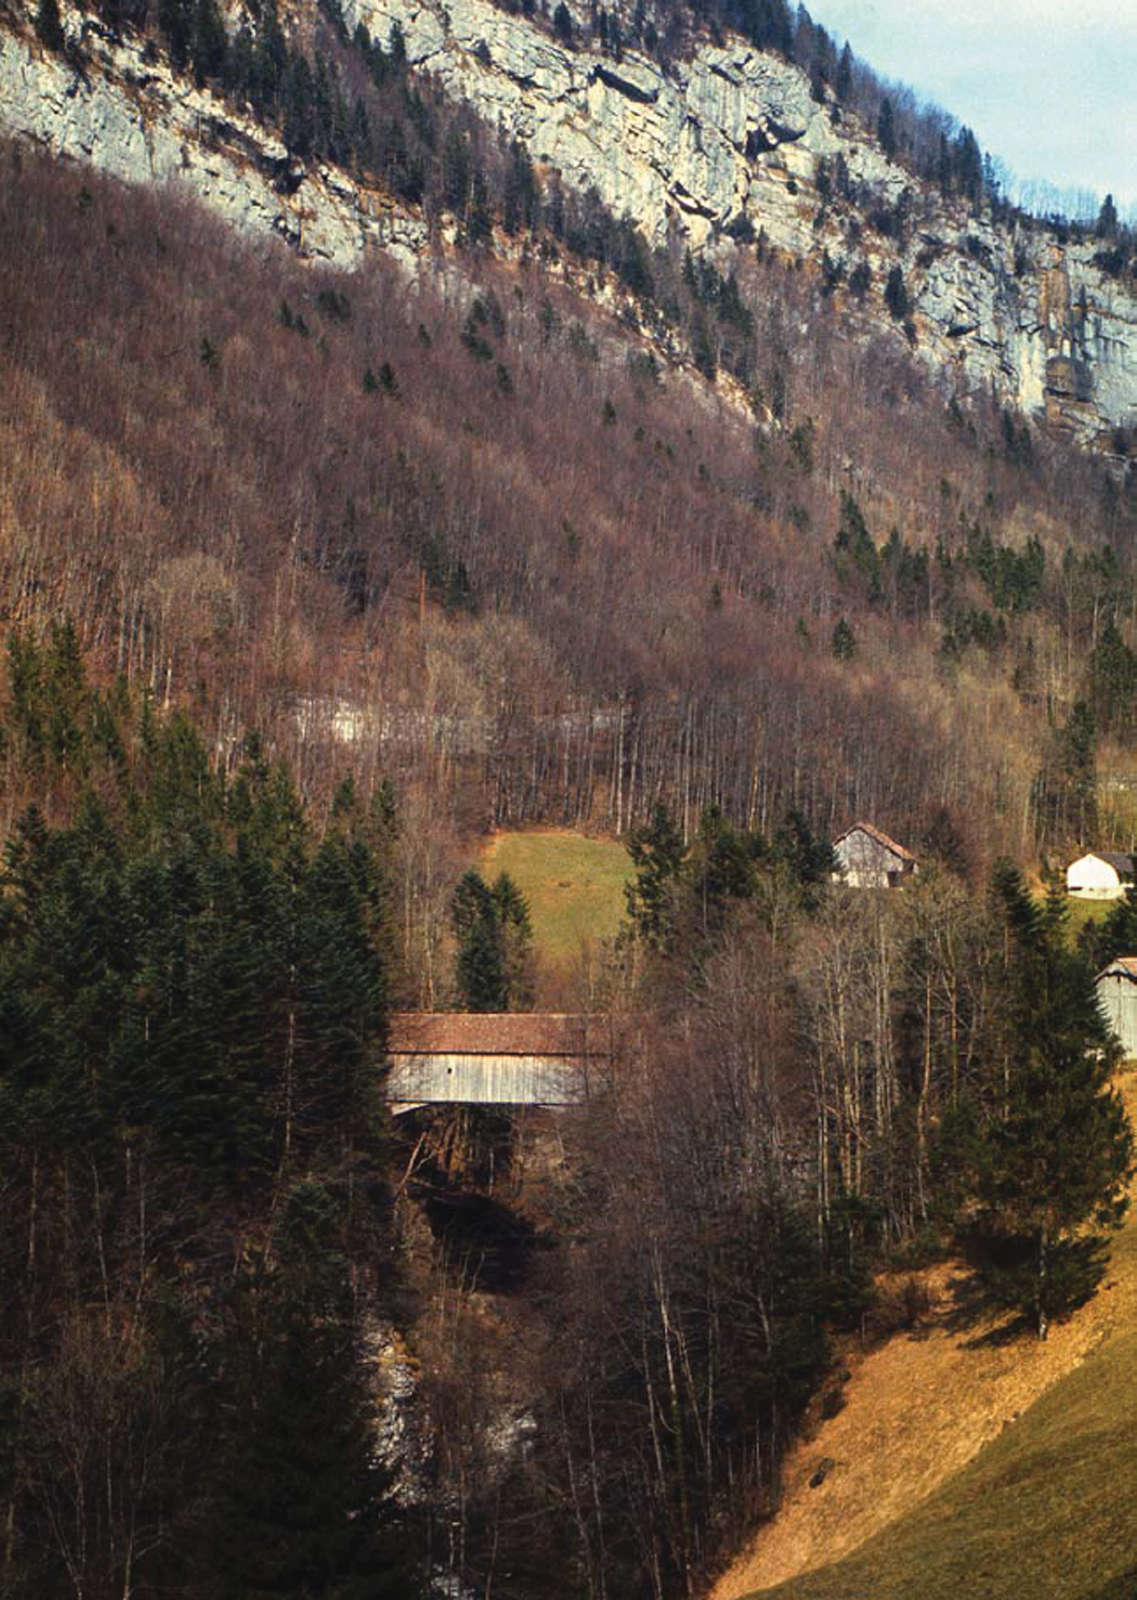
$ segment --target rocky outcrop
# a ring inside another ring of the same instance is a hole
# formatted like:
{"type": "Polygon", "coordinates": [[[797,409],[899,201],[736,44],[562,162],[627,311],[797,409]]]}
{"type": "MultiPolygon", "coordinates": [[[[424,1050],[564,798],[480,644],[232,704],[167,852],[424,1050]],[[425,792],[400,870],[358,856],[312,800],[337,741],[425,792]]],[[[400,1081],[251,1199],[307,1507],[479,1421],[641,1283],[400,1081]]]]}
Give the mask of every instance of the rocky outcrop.
{"type": "Polygon", "coordinates": [[[0,30],[0,126],[30,138],[62,157],[86,161],[128,182],[180,186],[241,231],[277,235],[309,257],[345,267],[356,266],[369,251],[386,250],[410,267],[425,244],[425,229],[415,217],[394,207],[388,198],[325,166],[308,170],[292,161],[284,145],[270,132],[174,74],[138,40],[114,38],[91,19],[71,16],[68,26],[83,30],[81,69],[39,49],[29,36],[0,30]]]}
{"type": "Polygon", "coordinates": [[[409,61],[436,76],[450,94],[473,104],[486,120],[525,142],[533,157],[580,190],[595,187],[612,210],[630,213],[654,243],[663,243],[673,223],[698,248],[738,217],[761,219],[772,245],[799,253],[809,248],[815,203],[810,198],[817,159],[845,150],[852,174],[898,193],[905,179],[868,144],[846,147],[827,114],[810,98],[808,80],[790,64],[740,43],[705,47],[667,71],[648,57],[628,52],[617,62],[596,52],[566,48],[520,17],[508,15],[486,0],[452,0],[444,6],[408,6],[404,0],[346,0],[350,23],[362,22],[385,43],[395,22],[403,29],[409,61]]]}
{"type": "Polygon", "coordinates": [[[1061,247],[1047,231],[979,222],[964,208],[918,186],[909,173],[886,157],[872,134],[833,104],[814,101],[806,75],[791,64],[736,41],[706,45],[670,68],[630,51],[617,63],[594,51],[568,49],[525,20],[502,12],[488,0],[346,0],[348,15],[385,41],[397,20],[411,61],[529,147],[531,155],[581,191],[594,186],[611,210],[630,213],[657,244],[675,232],[688,246],[731,255],[730,233],[761,232],[774,248],[819,262],[823,252],[848,275],[864,261],[875,285],[858,315],[870,332],[889,322],[880,295],[890,269],[899,266],[911,309],[909,335],[918,357],[968,390],[982,388],[1107,447],[1114,425],[1137,423],[1137,297],[1101,270],[1094,241],[1061,247]],[[900,205],[905,216],[896,238],[866,224],[866,216],[893,217],[900,205]],[[845,169],[848,199],[833,191],[832,174],[839,158],[845,169]]]}
{"type": "MultiPolygon", "coordinates": [[[[982,222],[887,159],[872,133],[833,103],[819,104],[797,67],[736,40],[703,44],[687,59],[668,66],[630,50],[617,60],[598,51],[565,46],[533,23],[481,0],[345,0],[345,13],[385,43],[397,21],[411,60],[579,191],[595,188],[610,210],[629,213],[657,245],[673,239],[728,262],[747,247],[732,241],[760,234],[773,249],[829,267],[846,284],[858,268],[867,269],[869,287],[861,299],[838,287],[849,317],[869,337],[907,338],[918,358],[963,392],[984,390],[1108,450],[1116,427],[1137,424],[1137,301],[1131,280],[1113,280],[1103,268],[1094,240],[1063,245],[1046,229],[982,222]],[[899,267],[909,311],[895,324],[884,306],[883,289],[892,269],[899,267]]],[[[279,234],[310,256],[349,266],[380,249],[412,268],[428,244],[421,218],[330,168],[296,168],[274,136],[181,81],[139,43],[114,39],[74,12],[67,27],[82,27],[88,69],[79,74],[23,38],[0,32],[0,121],[66,155],[81,157],[132,181],[182,183],[239,228],[279,234]]]]}

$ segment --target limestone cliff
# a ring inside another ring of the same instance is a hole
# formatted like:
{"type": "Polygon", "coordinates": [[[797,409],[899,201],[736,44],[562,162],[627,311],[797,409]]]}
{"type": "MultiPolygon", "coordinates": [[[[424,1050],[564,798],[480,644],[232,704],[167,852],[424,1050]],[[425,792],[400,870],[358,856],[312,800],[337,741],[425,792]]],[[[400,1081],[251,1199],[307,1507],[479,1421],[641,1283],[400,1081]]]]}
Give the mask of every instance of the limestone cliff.
{"type": "Polygon", "coordinates": [[[919,186],[903,168],[888,160],[869,131],[835,107],[812,100],[807,76],[793,65],[737,41],[703,47],[666,71],[645,56],[629,53],[617,65],[600,54],[566,49],[523,19],[506,15],[487,0],[417,4],[402,0],[348,0],[348,15],[384,38],[397,19],[404,30],[410,59],[528,145],[532,154],[581,189],[594,186],[611,209],[629,212],[658,244],[674,228],[694,247],[723,249],[724,232],[745,218],[776,247],[818,261],[824,251],[851,270],[864,258],[880,282],[894,264],[901,267],[912,308],[917,352],[938,369],[956,370],[964,388],[991,387],[1009,402],[1072,427],[1086,438],[1113,424],[1137,421],[1137,301],[1094,264],[1095,241],[1063,247],[1046,231],[978,222],[965,208],[919,186]],[[905,206],[903,244],[864,229],[865,192],[885,207],[905,206]],[[818,179],[840,155],[858,199],[850,205],[829,193],[824,204],[818,179]]]}
{"type": "Polygon", "coordinates": [[[231,224],[247,232],[276,234],[311,258],[354,267],[369,249],[388,251],[410,267],[427,240],[419,219],[395,207],[388,197],[325,165],[307,172],[272,133],[178,75],[143,40],[116,36],[92,16],[72,11],[67,16],[68,33],[82,38],[83,65],[80,69],[38,47],[28,27],[6,30],[0,17],[0,129],[24,135],[65,158],[85,161],[128,182],[180,185],[231,224]]]}
{"type": "MultiPolygon", "coordinates": [[[[846,295],[849,317],[869,336],[907,337],[918,357],[964,391],[984,389],[1107,450],[1115,427],[1137,424],[1137,301],[1131,280],[1113,280],[1095,260],[1096,240],[1063,244],[1047,229],[981,221],[886,158],[873,135],[841,108],[813,100],[807,76],[786,61],[735,40],[707,43],[669,67],[634,51],[616,61],[594,50],[567,48],[531,21],[479,0],[346,0],[345,15],[382,40],[400,23],[410,62],[528,147],[535,160],[581,190],[594,187],[611,210],[630,214],[656,244],[670,237],[728,259],[751,229],[778,250],[819,264],[824,256],[848,278],[863,262],[874,288],[862,301],[846,295]],[[901,270],[909,308],[905,335],[892,325],[880,292],[893,267],[901,270]],[[874,213],[900,219],[886,231],[871,224],[874,213]],[[843,165],[845,178],[835,190],[830,174],[843,165]]],[[[370,250],[388,250],[410,266],[427,245],[421,219],[326,166],[306,173],[267,132],[176,78],[138,43],[111,38],[94,20],[72,11],[67,28],[83,32],[90,68],[79,75],[38,49],[27,33],[0,32],[0,123],[135,181],[186,181],[198,196],[241,227],[275,231],[314,256],[353,265],[370,250]]]]}

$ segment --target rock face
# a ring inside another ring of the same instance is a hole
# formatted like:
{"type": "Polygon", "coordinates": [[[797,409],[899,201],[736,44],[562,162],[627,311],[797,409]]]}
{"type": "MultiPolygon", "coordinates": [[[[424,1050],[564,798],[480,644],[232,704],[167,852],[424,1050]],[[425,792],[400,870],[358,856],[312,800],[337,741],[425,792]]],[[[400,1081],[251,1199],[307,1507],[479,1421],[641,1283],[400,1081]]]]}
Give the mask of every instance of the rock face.
{"type": "Polygon", "coordinates": [[[618,63],[593,51],[567,49],[521,18],[507,15],[487,0],[451,0],[446,6],[409,6],[405,0],[346,0],[350,25],[361,21],[385,43],[395,21],[403,28],[409,61],[434,75],[452,96],[471,102],[487,120],[526,142],[534,160],[559,170],[569,184],[582,190],[595,186],[611,210],[630,213],[653,242],[662,244],[672,223],[698,248],[737,217],[760,219],[772,245],[801,253],[810,248],[816,201],[811,194],[817,159],[844,150],[852,173],[898,194],[906,178],[867,143],[853,146],[838,136],[824,110],[810,99],[807,77],[789,63],[740,43],[701,48],[692,61],[676,63],[666,74],[657,62],[629,51],[618,63]]]}
{"type": "Polygon", "coordinates": [[[425,230],[418,220],[396,210],[387,198],[324,166],[310,173],[290,160],[286,147],[268,131],[172,73],[162,59],[152,59],[141,41],[115,39],[92,19],[71,15],[68,32],[82,31],[86,65],[81,73],[39,48],[26,36],[0,30],[0,127],[31,138],[62,157],[83,160],[128,182],[182,186],[233,226],[247,232],[276,234],[309,257],[350,268],[369,250],[384,249],[411,266],[425,243],[425,230]]]}
{"type": "Polygon", "coordinates": [[[850,273],[864,260],[874,279],[871,321],[889,320],[879,296],[891,267],[900,266],[909,302],[917,355],[938,370],[955,374],[962,389],[992,389],[1007,402],[1075,432],[1085,441],[1107,444],[1113,426],[1137,423],[1137,299],[1095,264],[1096,241],[1060,246],[1051,232],[978,222],[964,207],[925,189],[884,154],[872,133],[834,105],[814,101],[806,75],[789,63],[737,41],[703,47],[665,72],[656,61],[629,51],[618,64],[596,52],[566,48],[521,18],[505,15],[488,0],[416,4],[407,0],[345,0],[348,16],[385,42],[395,21],[403,28],[409,59],[526,145],[534,159],[556,169],[577,189],[595,187],[611,210],[630,213],[656,244],[675,231],[690,247],[731,254],[725,231],[747,221],[777,249],[819,262],[823,251],[850,273]],[[864,227],[866,194],[875,213],[904,210],[901,239],[864,227]],[[857,201],[834,195],[831,174],[839,156],[857,201]]]}
{"type": "MultiPolygon", "coordinates": [[[[345,0],[346,17],[386,43],[395,22],[402,28],[409,60],[528,148],[533,158],[581,191],[594,187],[611,211],[630,214],[657,245],[670,237],[729,262],[750,228],[778,250],[820,263],[824,252],[847,279],[863,263],[871,278],[863,302],[848,296],[848,313],[871,336],[907,337],[917,356],[963,391],[982,389],[1106,449],[1117,426],[1137,425],[1137,301],[1131,280],[1113,280],[1096,260],[1097,242],[1062,244],[1047,230],[976,220],[963,206],[919,185],[854,117],[812,99],[807,77],[793,65],[735,40],[699,46],[691,59],[667,67],[630,50],[618,61],[591,49],[567,47],[523,18],[483,0],[345,0]],[[906,335],[894,327],[881,296],[888,273],[899,267],[910,311],[906,335]]],[[[91,70],[79,76],[23,38],[0,32],[0,123],[133,181],[182,182],[239,228],[280,234],[309,255],[348,266],[381,249],[412,267],[428,243],[421,219],[331,169],[296,169],[277,139],[176,78],[140,45],[109,38],[92,19],[71,13],[69,31],[82,27],[91,70]]]]}

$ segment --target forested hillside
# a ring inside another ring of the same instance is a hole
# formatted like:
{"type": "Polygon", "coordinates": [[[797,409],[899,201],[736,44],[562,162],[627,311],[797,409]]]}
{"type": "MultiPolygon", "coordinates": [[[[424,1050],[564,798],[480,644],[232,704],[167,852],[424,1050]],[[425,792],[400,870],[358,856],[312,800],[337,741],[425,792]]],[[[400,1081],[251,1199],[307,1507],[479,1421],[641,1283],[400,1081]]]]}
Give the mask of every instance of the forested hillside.
{"type": "Polygon", "coordinates": [[[358,1593],[412,1594],[415,1569],[371,1442],[376,1400],[361,1363],[360,1319],[391,1293],[392,1249],[383,1118],[376,1067],[384,1041],[387,817],[341,790],[333,827],[317,838],[287,774],[250,745],[228,783],[214,769],[192,726],[179,712],[163,718],[123,688],[104,696],[88,688],[73,631],[60,625],[46,644],[12,642],[4,749],[50,804],[56,823],[32,803],[7,840],[0,926],[0,1100],[4,1162],[0,1273],[3,1284],[3,1592],[13,1595],[316,1593],[327,1571],[351,1572],[358,1593]]]}
{"type": "MultiPolygon", "coordinates": [[[[108,670],[196,708],[211,746],[224,753],[252,726],[296,758],[304,791],[327,775],[329,744],[350,739],[354,764],[405,782],[466,822],[590,819],[622,831],[665,798],[689,833],[705,804],[765,829],[795,806],[826,831],[860,812],[917,841],[946,806],[980,861],[1005,848],[1022,857],[1092,831],[1095,747],[1127,779],[1120,750],[1132,718],[1132,497],[1125,482],[1009,416],[944,405],[896,349],[849,340],[830,317],[824,276],[757,260],[736,289],[753,378],[774,401],[765,423],[685,371],[663,371],[634,338],[539,267],[466,257],[480,291],[451,305],[376,268],[356,278],[311,277],[280,252],[255,253],[191,210],[48,165],[15,147],[4,157],[4,558],[10,624],[68,612],[108,670]]],[[[1129,838],[1124,788],[1103,796],[1100,838],[1129,838]]],[[[691,268],[692,292],[720,319],[722,284],[691,268]]]]}

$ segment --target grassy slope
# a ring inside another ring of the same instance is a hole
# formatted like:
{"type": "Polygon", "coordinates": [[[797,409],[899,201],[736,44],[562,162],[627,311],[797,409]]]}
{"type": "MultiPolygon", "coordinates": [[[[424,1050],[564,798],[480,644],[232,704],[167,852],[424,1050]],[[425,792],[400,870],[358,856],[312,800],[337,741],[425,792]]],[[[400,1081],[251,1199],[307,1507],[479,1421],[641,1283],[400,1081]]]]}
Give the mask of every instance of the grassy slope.
{"type": "MultiPolygon", "coordinates": [[[[720,1600],[750,1592],[793,1600],[938,1600],[963,1594],[997,1599],[1134,1600],[1137,1583],[1137,1220],[1132,1217],[1116,1241],[1107,1286],[1091,1305],[1053,1335],[1048,1345],[972,1346],[974,1332],[962,1333],[948,1322],[917,1339],[901,1337],[868,1358],[849,1386],[849,1405],[803,1448],[782,1515],[715,1591],[720,1600]],[[826,1455],[836,1463],[819,1489],[809,1490],[804,1477],[826,1455]],[[821,1566],[827,1552],[844,1558],[821,1566]]],[[[1137,1101],[1137,1076],[1123,1080],[1131,1117],[1137,1101]]]]}
{"type": "Polygon", "coordinates": [[[615,841],[587,837],[562,830],[536,830],[514,833],[499,833],[491,839],[479,866],[489,876],[506,870],[518,885],[529,904],[538,951],[552,967],[568,966],[590,940],[613,937],[624,914],[623,886],[629,874],[629,859],[623,846],[615,841]]]}
{"type": "Polygon", "coordinates": [[[925,1600],[954,1600],[961,1594],[1004,1600],[1063,1596],[1073,1600],[1137,1594],[1137,1332],[1121,1333],[1035,1403],[1027,1415],[984,1450],[976,1461],[913,1512],[843,1561],[764,1592],[794,1600],[843,1600],[864,1595],[883,1600],[919,1595],[925,1600]]]}

